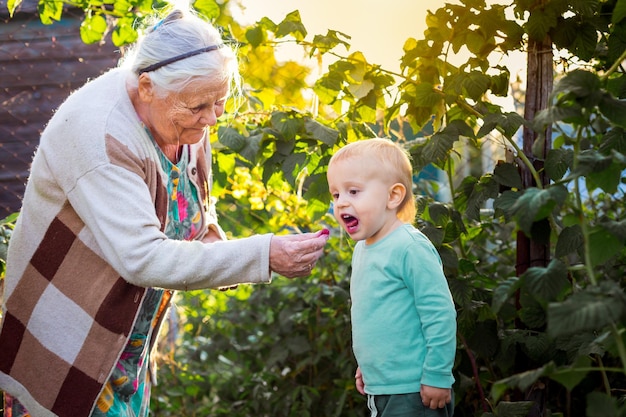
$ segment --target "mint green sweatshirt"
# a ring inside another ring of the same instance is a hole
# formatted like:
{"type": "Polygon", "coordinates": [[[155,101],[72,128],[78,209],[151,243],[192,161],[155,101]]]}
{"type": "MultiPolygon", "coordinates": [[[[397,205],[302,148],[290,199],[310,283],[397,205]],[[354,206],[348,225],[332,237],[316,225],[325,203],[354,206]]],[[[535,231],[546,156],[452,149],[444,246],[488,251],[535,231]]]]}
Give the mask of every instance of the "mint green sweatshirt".
{"type": "Polygon", "coordinates": [[[456,349],[456,310],[442,268],[441,260],[435,248],[426,236],[414,227],[407,224],[398,228],[380,241],[369,246],[362,240],[356,244],[353,256],[351,284],[353,350],[363,375],[366,393],[373,395],[401,394],[419,392],[421,384],[442,388],[450,388],[454,381],[452,370],[456,349]]]}

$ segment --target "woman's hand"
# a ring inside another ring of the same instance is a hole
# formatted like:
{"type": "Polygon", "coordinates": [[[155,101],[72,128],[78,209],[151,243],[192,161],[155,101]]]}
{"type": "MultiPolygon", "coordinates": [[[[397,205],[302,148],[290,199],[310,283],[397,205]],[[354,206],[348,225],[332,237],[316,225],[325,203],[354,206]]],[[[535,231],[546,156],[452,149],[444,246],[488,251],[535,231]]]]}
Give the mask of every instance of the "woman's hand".
{"type": "Polygon", "coordinates": [[[271,240],[270,247],[270,270],[288,278],[309,276],[316,262],[323,253],[324,246],[328,239],[328,230],[325,229],[315,233],[310,233],[286,235],[274,235],[271,240]]]}

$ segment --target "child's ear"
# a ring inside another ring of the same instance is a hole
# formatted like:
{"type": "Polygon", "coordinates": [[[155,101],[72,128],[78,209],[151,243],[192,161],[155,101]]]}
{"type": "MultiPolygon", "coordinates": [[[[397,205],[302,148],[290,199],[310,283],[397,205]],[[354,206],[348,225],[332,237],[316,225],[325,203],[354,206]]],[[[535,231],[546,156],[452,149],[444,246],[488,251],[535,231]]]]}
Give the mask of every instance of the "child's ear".
{"type": "Polygon", "coordinates": [[[406,194],[406,189],[404,185],[400,183],[395,183],[390,187],[387,205],[388,209],[392,210],[398,208],[404,199],[406,194]]]}

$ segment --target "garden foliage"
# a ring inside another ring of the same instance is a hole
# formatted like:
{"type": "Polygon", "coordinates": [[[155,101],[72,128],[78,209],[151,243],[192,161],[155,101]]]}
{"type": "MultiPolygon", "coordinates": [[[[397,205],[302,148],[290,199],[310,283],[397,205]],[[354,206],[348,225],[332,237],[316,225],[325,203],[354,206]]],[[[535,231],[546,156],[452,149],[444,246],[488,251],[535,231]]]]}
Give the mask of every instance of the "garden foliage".
{"type": "MultiPolygon", "coordinates": [[[[445,183],[418,181],[419,226],[438,247],[458,312],[458,347],[455,369],[456,416],[626,416],[626,362],[625,331],[626,223],[624,199],[626,160],[626,79],[623,65],[626,55],[626,0],[517,0],[503,5],[467,0],[429,12],[424,36],[407,39],[397,71],[368,62],[362,52],[350,50],[350,36],[334,29],[310,38],[296,10],[277,24],[266,17],[247,28],[232,20],[229,1],[198,0],[194,6],[239,43],[243,75],[248,87],[245,106],[230,109],[230,113],[210,135],[214,145],[215,187],[223,226],[234,238],[255,233],[316,230],[324,226],[334,230],[325,254],[310,278],[290,281],[276,276],[272,285],[180,294],[162,348],[160,379],[153,406],[156,416],[365,416],[364,399],[353,389],[354,362],[350,351],[349,288],[351,241],[342,234],[330,214],[324,170],[332,152],[345,143],[376,136],[388,136],[404,144],[413,156],[416,172],[433,165],[446,174],[445,183]],[[554,87],[546,107],[531,120],[495,104],[490,98],[510,95],[511,74],[501,60],[536,41],[549,42],[555,55],[554,87]],[[312,93],[307,87],[311,69],[297,62],[278,62],[274,52],[283,41],[298,44],[313,58],[335,58],[313,82],[312,93]],[[519,234],[547,248],[548,262],[516,275],[516,239],[519,234]],[[470,170],[459,170],[461,163],[495,144],[502,152],[502,159],[488,169],[474,158],[470,170]],[[524,151],[517,136],[521,128],[538,132],[531,151],[524,151]],[[450,191],[451,201],[437,201],[433,194],[445,185],[450,191]],[[533,185],[523,185],[521,170],[532,174],[533,185]]],[[[122,44],[136,38],[132,22],[153,7],[151,2],[112,1],[103,3],[85,0],[84,41],[101,39],[104,15],[114,18],[113,41],[122,44]]],[[[42,21],[60,19],[63,2],[41,2],[42,21]]]]}

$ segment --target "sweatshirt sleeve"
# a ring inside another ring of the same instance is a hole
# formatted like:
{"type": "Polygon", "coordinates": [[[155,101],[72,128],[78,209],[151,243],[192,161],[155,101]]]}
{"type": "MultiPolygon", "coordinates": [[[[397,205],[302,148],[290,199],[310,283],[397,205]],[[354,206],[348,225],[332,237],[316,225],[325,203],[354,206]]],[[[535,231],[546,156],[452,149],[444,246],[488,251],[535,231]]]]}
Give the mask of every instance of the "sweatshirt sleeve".
{"type": "Polygon", "coordinates": [[[262,283],[270,281],[269,256],[271,234],[259,235],[247,238],[211,243],[171,240],[160,230],[160,223],[155,213],[154,204],[143,179],[136,173],[119,166],[109,164],[100,166],[82,175],[67,194],[69,201],[88,229],[84,238],[88,240],[91,233],[92,249],[97,252],[123,277],[130,283],[144,287],[158,287],[176,290],[189,290],[227,286],[245,283],[262,283]]]}
{"type": "Polygon", "coordinates": [[[407,286],[413,291],[416,308],[422,324],[422,332],[425,338],[426,350],[421,384],[441,388],[450,388],[454,382],[452,372],[456,351],[456,312],[453,300],[443,270],[440,258],[435,248],[423,235],[413,243],[405,258],[405,264],[409,271],[407,286]]]}

